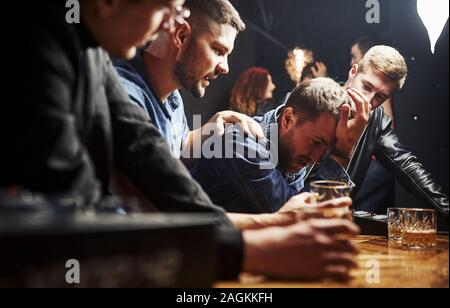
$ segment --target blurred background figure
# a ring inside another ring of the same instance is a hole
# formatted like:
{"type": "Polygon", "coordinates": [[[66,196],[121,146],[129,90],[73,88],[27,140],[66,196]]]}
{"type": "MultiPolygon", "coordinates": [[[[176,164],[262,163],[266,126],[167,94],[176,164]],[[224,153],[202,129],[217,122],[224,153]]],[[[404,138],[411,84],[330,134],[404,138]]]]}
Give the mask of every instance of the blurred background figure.
{"type": "Polygon", "coordinates": [[[288,52],[288,57],[285,62],[285,68],[290,78],[294,83],[296,85],[304,81],[308,81],[315,78],[328,77],[328,70],[327,66],[323,62],[315,60],[314,53],[312,50],[299,48],[298,47],[288,52]]]}
{"type": "Polygon", "coordinates": [[[316,61],[313,50],[304,50],[307,55],[305,63],[305,67],[304,67],[302,76],[301,77],[301,82],[306,81],[308,81],[317,78],[328,77],[328,69],[325,63],[320,61],[316,61]]]}
{"type": "Polygon", "coordinates": [[[252,117],[263,114],[271,109],[273,96],[273,93],[276,88],[272,80],[272,77],[270,73],[267,69],[259,67],[253,67],[244,72],[239,78],[232,90],[230,102],[230,109],[237,112],[245,114],[252,117]]]}
{"type": "Polygon", "coordinates": [[[328,69],[325,63],[324,63],[320,61],[313,61],[305,67],[301,80],[302,82],[305,81],[311,80],[315,78],[328,77],[328,69]]]}
{"type": "Polygon", "coordinates": [[[359,63],[360,61],[367,52],[371,48],[377,45],[377,44],[376,40],[368,36],[361,36],[363,37],[359,37],[355,42],[354,41],[351,47],[351,65],[353,65],[359,63]]]}
{"type": "Polygon", "coordinates": [[[292,82],[297,85],[302,81],[302,77],[305,69],[308,65],[312,64],[314,60],[312,51],[296,47],[288,52],[288,56],[285,62],[285,68],[292,82]]]}

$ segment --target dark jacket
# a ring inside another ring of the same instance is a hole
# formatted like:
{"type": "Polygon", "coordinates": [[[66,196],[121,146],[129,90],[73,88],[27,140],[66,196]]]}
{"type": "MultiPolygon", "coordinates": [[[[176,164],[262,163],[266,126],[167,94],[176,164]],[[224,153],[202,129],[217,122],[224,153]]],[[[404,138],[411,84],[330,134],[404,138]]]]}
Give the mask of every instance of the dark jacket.
{"type": "MultiPolygon", "coordinates": [[[[392,122],[384,113],[382,108],[378,108],[372,114],[367,128],[358,144],[347,170],[349,175],[355,186],[352,192],[352,197],[357,196],[367,172],[373,156],[387,169],[402,186],[425,206],[436,208],[443,216],[448,216],[449,212],[449,203],[448,196],[445,195],[440,185],[435,182],[432,177],[414,155],[401,144],[398,137],[392,129],[392,122]]],[[[310,179],[316,174],[321,172],[322,165],[317,165],[311,174],[310,179]]],[[[327,167],[325,163],[323,167],[327,167]]]]}
{"type": "Polygon", "coordinates": [[[83,24],[68,24],[65,19],[64,1],[47,1],[27,4],[28,8],[21,18],[27,24],[15,30],[9,42],[14,45],[20,43],[18,50],[4,56],[9,84],[8,91],[15,94],[14,99],[8,100],[1,114],[3,147],[0,163],[0,189],[15,185],[31,191],[53,195],[75,196],[82,197],[85,205],[94,205],[108,195],[113,166],[117,167],[157,209],[163,212],[203,212],[216,214],[226,232],[221,235],[222,253],[221,266],[225,276],[236,276],[240,270],[243,248],[241,234],[232,227],[223,210],[213,205],[208,196],[194,180],[181,162],[173,158],[167,145],[157,129],[139,107],[131,104],[119,81],[108,55],[99,47],[83,24]]]}

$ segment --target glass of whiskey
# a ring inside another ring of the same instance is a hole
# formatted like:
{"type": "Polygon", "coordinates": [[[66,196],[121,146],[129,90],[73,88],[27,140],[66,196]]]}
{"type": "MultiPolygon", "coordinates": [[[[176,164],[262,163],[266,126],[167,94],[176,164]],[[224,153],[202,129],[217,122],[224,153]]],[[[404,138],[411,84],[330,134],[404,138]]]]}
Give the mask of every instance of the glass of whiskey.
{"type": "Polygon", "coordinates": [[[402,228],[401,242],[402,246],[411,249],[427,249],[437,247],[437,234],[436,211],[431,209],[402,209],[401,214],[401,230],[402,228]]]}

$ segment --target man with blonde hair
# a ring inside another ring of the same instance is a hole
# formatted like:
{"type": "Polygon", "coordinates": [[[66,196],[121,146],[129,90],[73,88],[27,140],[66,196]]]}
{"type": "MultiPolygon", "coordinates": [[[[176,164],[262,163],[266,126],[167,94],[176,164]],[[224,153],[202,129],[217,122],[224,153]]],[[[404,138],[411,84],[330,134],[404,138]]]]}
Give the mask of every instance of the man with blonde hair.
{"type": "Polygon", "coordinates": [[[416,156],[403,146],[392,128],[391,121],[379,107],[397,91],[402,89],[406,81],[408,69],[405,59],[396,49],[386,46],[375,46],[369,50],[360,62],[352,65],[345,88],[357,91],[359,96],[365,101],[366,117],[367,125],[361,126],[362,120],[358,125],[354,124],[357,119],[345,121],[349,116],[349,111],[344,109],[341,116],[344,120],[337,130],[337,142],[329,157],[313,170],[308,178],[308,182],[317,179],[346,179],[346,175],[335,170],[343,170],[337,164],[346,168],[355,187],[352,193],[353,197],[357,196],[373,156],[390,172],[400,184],[424,205],[435,208],[443,215],[448,217],[449,208],[448,196],[444,194],[441,186],[437,184],[419,161],[416,156]]]}

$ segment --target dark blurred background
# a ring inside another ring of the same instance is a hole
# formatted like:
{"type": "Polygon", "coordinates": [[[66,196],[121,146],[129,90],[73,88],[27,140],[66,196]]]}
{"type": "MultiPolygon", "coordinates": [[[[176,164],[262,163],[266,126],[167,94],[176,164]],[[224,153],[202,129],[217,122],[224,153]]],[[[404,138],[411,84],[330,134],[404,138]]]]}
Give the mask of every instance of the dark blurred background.
{"type": "MultiPolygon", "coordinates": [[[[416,154],[425,166],[443,186],[448,194],[449,188],[449,56],[448,20],[433,55],[426,29],[417,12],[416,0],[379,0],[381,16],[380,24],[369,24],[366,20],[366,0],[234,0],[233,2],[247,24],[247,30],[238,37],[234,51],[230,58],[230,74],[219,78],[210,86],[204,99],[195,99],[188,93],[183,92],[188,120],[191,126],[194,114],[201,115],[203,123],[218,111],[227,110],[232,86],[242,72],[253,66],[261,66],[269,69],[277,86],[275,97],[280,98],[292,89],[293,85],[284,69],[284,63],[289,49],[298,46],[314,50],[316,59],[326,63],[330,77],[342,82],[346,81],[350,63],[350,47],[357,38],[363,35],[373,36],[383,43],[395,47],[406,57],[409,67],[409,75],[405,88],[394,98],[394,109],[397,133],[404,144],[416,154]]],[[[400,206],[420,206],[416,200],[411,197],[401,188],[397,186],[396,203],[400,206]]]]}

